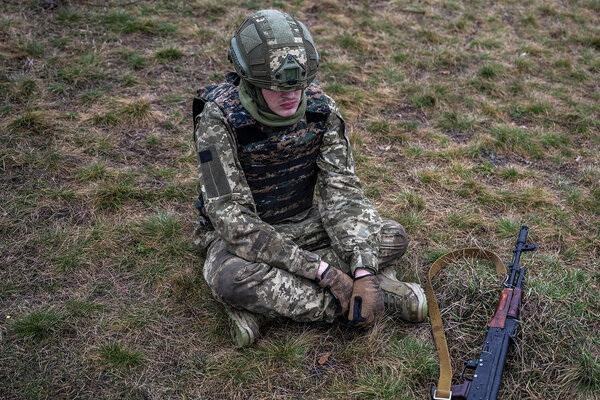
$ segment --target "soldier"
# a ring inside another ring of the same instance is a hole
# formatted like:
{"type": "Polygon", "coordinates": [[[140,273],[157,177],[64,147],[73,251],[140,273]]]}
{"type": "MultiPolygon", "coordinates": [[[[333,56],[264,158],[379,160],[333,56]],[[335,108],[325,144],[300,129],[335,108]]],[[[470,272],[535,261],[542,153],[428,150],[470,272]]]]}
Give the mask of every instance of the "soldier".
{"type": "Polygon", "coordinates": [[[207,251],[203,275],[215,298],[222,302],[231,321],[232,336],[238,346],[252,344],[258,335],[260,322],[266,318],[286,317],[298,321],[333,321],[340,318],[358,327],[368,327],[387,310],[410,322],[423,321],[427,312],[424,292],[418,284],[399,282],[390,264],[406,251],[408,240],[404,228],[395,221],[382,220],[372,204],[365,196],[355,173],[355,166],[344,122],[334,101],[313,81],[319,65],[319,56],[310,32],[304,24],[288,14],[275,10],[261,10],[250,16],[242,23],[231,40],[228,54],[236,72],[228,74],[225,82],[202,89],[194,102],[194,139],[199,161],[200,194],[197,206],[201,213],[196,242],[207,251]]]}

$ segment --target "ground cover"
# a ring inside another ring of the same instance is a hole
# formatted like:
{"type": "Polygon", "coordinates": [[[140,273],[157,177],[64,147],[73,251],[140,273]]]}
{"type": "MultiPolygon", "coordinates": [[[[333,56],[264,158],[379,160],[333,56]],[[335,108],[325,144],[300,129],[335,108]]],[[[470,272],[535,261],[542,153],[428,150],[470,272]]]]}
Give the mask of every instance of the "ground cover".
{"type": "MultiPolygon", "coordinates": [[[[422,281],[428,264],[449,249],[473,245],[493,250],[508,261],[520,223],[527,223],[540,251],[523,259],[529,270],[519,345],[510,353],[501,399],[595,399],[600,391],[599,288],[600,207],[599,100],[600,3],[596,0],[572,1],[301,1],[7,1],[0,9],[0,399],[130,398],[135,399],[194,398],[425,399],[428,384],[437,379],[437,363],[428,323],[411,325],[388,319],[366,334],[338,326],[304,325],[285,322],[268,325],[255,348],[236,350],[229,341],[226,318],[200,276],[202,258],[191,241],[195,221],[196,161],[191,139],[191,97],[200,86],[222,80],[222,72],[231,69],[225,57],[229,35],[251,10],[273,6],[293,13],[310,26],[322,57],[319,81],[340,106],[350,130],[360,179],[382,215],[404,223],[412,239],[407,256],[396,268],[403,279],[422,281]]],[[[484,327],[495,305],[499,284],[489,265],[465,261],[450,268],[436,283],[455,368],[478,352],[484,327]]]]}

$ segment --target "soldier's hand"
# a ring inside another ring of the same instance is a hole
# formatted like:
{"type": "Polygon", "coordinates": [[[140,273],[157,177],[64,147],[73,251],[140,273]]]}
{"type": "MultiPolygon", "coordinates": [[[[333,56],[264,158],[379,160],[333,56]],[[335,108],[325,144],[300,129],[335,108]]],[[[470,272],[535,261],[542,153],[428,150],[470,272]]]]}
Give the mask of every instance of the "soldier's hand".
{"type": "Polygon", "coordinates": [[[321,276],[317,281],[321,287],[328,288],[332,294],[340,303],[342,315],[347,315],[351,295],[353,287],[353,281],[351,277],[342,271],[331,266],[327,266],[321,276]]]}
{"type": "Polygon", "coordinates": [[[353,325],[360,327],[370,327],[379,318],[383,315],[384,309],[384,304],[383,293],[380,288],[378,278],[371,273],[355,278],[350,302],[348,318],[353,325]]]}

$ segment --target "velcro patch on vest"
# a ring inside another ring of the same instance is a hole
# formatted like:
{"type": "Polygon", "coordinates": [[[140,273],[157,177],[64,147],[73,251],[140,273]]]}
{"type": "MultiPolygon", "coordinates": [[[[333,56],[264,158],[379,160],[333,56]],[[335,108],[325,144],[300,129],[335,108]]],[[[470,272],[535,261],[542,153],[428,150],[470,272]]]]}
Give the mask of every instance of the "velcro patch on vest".
{"type": "Polygon", "coordinates": [[[210,146],[207,148],[203,149],[199,152],[200,166],[200,170],[207,197],[212,198],[219,197],[231,193],[231,189],[222,165],[218,156],[215,146],[210,146]]]}

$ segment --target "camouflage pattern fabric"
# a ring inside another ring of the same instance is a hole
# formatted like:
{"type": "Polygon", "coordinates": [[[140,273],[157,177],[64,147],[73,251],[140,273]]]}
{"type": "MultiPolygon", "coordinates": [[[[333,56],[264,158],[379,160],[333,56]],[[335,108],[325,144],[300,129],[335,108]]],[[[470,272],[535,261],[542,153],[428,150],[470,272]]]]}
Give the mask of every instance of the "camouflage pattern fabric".
{"type": "MultiPolygon", "coordinates": [[[[205,211],[214,228],[214,232],[198,231],[197,242],[209,247],[205,270],[205,278],[217,296],[220,291],[211,271],[220,271],[212,264],[225,264],[239,267],[240,263],[261,264],[264,274],[263,281],[301,279],[303,289],[307,283],[315,286],[313,302],[321,292],[320,308],[331,308],[331,295],[319,288],[313,283],[321,258],[340,260],[331,264],[339,268],[345,265],[352,274],[357,268],[367,268],[377,273],[383,249],[389,244],[382,245],[382,228],[384,224],[371,202],[365,197],[355,172],[354,162],[344,123],[334,103],[329,101],[330,112],[316,162],[318,169],[314,207],[302,213],[307,217],[313,209],[319,212],[319,221],[308,220],[319,227],[312,232],[302,229],[300,234],[313,244],[303,243],[298,237],[276,227],[303,222],[301,216],[290,217],[275,225],[266,223],[258,215],[252,192],[247,182],[238,157],[236,138],[223,111],[213,102],[208,102],[198,117],[195,135],[199,164],[200,192],[204,201],[205,211]],[[331,250],[327,252],[317,251],[329,246],[331,250]]],[[[232,297],[222,296],[225,301],[232,303],[232,297]]],[[[253,276],[255,270],[249,269],[249,277],[253,276]]],[[[321,310],[322,316],[331,314],[321,310]]]]}
{"type": "MultiPolygon", "coordinates": [[[[217,238],[209,246],[203,271],[204,277],[212,291],[215,298],[224,303],[271,318],[287,317],[299,322],[316,321],[333,322],[340,314],[340,306],[328,290],[322,288],[312,280],[295,275],[284,270],[272,267],[264,263],[250,262],[234,255],[228,251],[224,240],[217,238]]],[[[292,221],[274,225],[275,229],[283,236],[293,241],[303,248],[309,249],[331,265],[350,274],[350,266],[340,259],[331,247],[318,210],[314,208],[292,221]]],[[[406,251],[408,240],[404,228],[394,221],[384,219],[382,229],[382,242],[378,254],[382,267],[390,264],[406,251]]]]}
{"type": "Polygon", "coordinates": [[[290,15],[277,10],[261,10],[249,16],[239,27],[230,43],[229,56],[233,63],[236,70],[247,82],[259,87],[277,91],[303,89],[313,80],[317,72],[319,61],[319,56],[313,39],[307,27],[290,15]]]}
{"type": "Polygon", "coordinates": [[[207,102],[212,101],[223,111],[229,126],[234,130],[237,147],[237,157],[241,164],[247,183],[251,190],[259,218],[268,223],[274,223],[312,207],[314,189],[318,170],[316,162],[326,128],[326,120],[330,113],[329,99],[316,84],[310,85],[305,94],[307,105],[304,118],[293,124],[281,127],[271,127],[258,123],[240,103],[238,87],[231,83],[227,82],[218,85],[210,85],[199,96],[207,102]]]}

